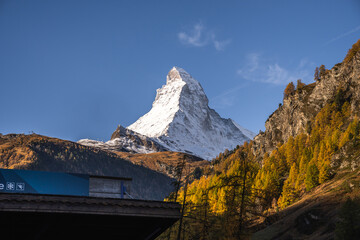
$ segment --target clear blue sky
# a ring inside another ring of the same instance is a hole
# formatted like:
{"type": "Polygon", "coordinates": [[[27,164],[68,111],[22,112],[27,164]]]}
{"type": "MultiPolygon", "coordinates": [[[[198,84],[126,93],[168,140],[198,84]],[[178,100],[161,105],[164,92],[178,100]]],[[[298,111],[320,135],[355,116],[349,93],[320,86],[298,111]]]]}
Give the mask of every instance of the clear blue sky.
{"type": "Polygon", "coordinates": [[[55,1],[25,0],[0,0],[0,133],[28,133],[32,131],[39,134],[76,141],[82,138],[108,140],[118,124],[128,126],[150,110],[157,89],[165,83],[167,73],[174,66],[182,67],[201,83],[210,101],[209,105],[224,117],[233,119],[246,128],[256,132],[264,128],[265,121],[282,100],[284,88],[289,81],[295,81],[300,78],[307,83],[312,82],[315,67],[323,64],[328,68],[343,60],[348,50],[360,37],[360,0],[321,0],[205,1],[166,1],[94,1],[62,0],[55,1]]]}

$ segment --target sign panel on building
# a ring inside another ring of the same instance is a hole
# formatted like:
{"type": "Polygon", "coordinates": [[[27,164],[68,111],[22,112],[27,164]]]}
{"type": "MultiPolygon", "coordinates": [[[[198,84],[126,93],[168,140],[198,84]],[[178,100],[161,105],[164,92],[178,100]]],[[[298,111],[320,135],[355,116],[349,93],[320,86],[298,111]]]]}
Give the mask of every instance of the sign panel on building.
{"type": "Polygon", "coordinates": [[[67,173],[53,172],[34,171],[22,170],[4,169],[0,169],[0,192],[13,193],[22,193],[43,194],[66,195],[89,196],[89,175],[67,173]]]}

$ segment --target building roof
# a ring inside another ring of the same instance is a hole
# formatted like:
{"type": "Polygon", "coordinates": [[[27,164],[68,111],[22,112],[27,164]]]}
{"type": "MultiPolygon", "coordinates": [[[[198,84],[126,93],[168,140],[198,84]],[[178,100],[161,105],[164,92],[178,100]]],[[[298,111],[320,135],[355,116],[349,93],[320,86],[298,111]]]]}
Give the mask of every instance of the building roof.
{"type": "Polygon", "coordinates": [[[10,237],[19,235],[18,237],[35,235],[40,238],[47,239],[59,236],[68,237],[68,235],[82,237],[90,237],[99,236],[103,239],[117,237],[120,239],[154,239],[162,232],[180,218],[180,205],[176,203],[127,199],[121,199],[90,197],[50,195],[22,194],[15,194],[1,193],[0,198],[0,231],[4,233],[8,233],[10,237]],[[14,227],[16,225],[16,231],[8,231],[14,227]]]}

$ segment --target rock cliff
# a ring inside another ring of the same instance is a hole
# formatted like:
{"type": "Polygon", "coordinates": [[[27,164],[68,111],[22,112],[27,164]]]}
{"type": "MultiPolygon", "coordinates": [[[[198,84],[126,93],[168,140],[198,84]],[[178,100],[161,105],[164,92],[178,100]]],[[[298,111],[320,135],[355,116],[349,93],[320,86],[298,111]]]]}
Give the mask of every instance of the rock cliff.
{"type": "Polygon", "coordinates": [[[309,131],[309,125],[311,121],[322,108],[326,104],[330,102],[345,99],[349,99],[351,104],[351,109],[355,115],[359,113],[360,109],[360,52],[357,52],[349,61],[345,61],[337,64],[331,69],[324,72],[317,81],[302,88],[294,91],[288,96],[284,98],[283,102],[275,112],[269,116],[265,124],[266,130],[258,135],[254,138],[254,146],[253,150],[256,155],[261,156],[266,152],[270,152],[276,148],[278,144],[286,142],[290,136],[295,136],[301,132],[309,131]]]}

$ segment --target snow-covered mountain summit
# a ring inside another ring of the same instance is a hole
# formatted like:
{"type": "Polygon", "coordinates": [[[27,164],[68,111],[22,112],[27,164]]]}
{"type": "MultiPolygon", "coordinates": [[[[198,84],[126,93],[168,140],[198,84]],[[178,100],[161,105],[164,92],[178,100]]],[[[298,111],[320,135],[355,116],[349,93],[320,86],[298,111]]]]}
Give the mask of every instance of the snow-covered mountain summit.
{"type": "Polygon", "coordinates": [[[119,125],[111,137],[110,141],[104,142],[87,139],[83,139],[77,142],[84,145],[95,147],[112,151],[125,151],[135,153],[146,153],[171,150],[188,153],[209,160],[215,157],[226,149],[232,149],[246,141],[253,138],[255,134],[239,125],[232,120],[221,118],[217,112],[208,106],[208,99],[200,83],[184,70],[178,67],[173,67],[167,75],[166,85],[164,85],[158,90],[150,111],[126,128],[119,125]]]}
{"type": "MultiPolygon", "coordinates": [[[[157,94],[155,100],[152,105],[152,109],[146,114],[140,118],[134,123],[127,128],[150,137],[159,137],[164,135],[168,136],[173,129],[168,127],[178,124],[173,120],[177,121],[182,113],[186,114],[182,118],[186,121],[188,120],[187,115],[192,114],[199,115],[204,115],[208,100],[200,84],[181,68],[173,67],[167,76],[166,85],[163,85],[161,89],[157,89],[157,94]],[[199,114],[199,110],[205,110],[199,114]]],[[[203,118],[203,116],[198,116],[198,118],[203,118]]],[[[183,126],[190,127],[185,125],[183,126]]]]}
{"type": "Polygon", "coordinates": [[[200,83],[184,70],[178,67],[173,67],[167,75],[166,85],[157,90],[157,94],[150,111],[140,118],[134,123],[126,128],[141,134],[154,139],[167,148],[176,151],[186,152],[210,160],[226,149],[232,149],[253,137],[255,134],[243,128],[230,119],[221,118],[217,112],[208,106],[208,99],[200,83]]]}

